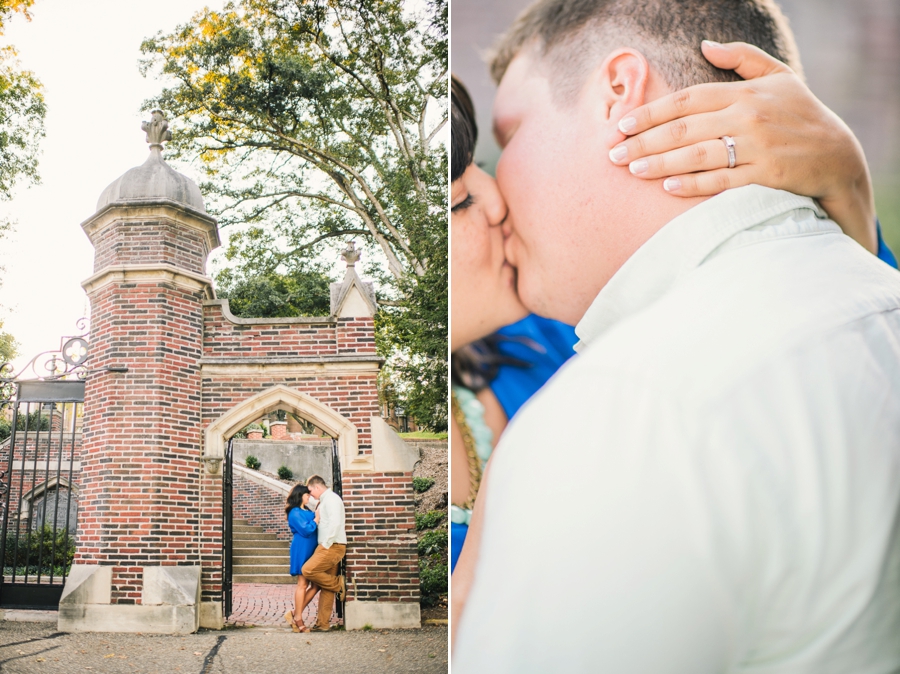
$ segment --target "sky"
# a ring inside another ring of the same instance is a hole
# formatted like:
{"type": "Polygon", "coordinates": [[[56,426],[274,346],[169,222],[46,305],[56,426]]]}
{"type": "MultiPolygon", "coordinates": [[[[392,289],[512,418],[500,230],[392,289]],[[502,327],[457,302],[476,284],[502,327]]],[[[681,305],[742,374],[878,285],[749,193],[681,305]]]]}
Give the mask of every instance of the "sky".
{"type": "MultiPolygon", "coordinates": [[[[225,0],[156,0],[152,3],[136,3],[119,0],[35,0],[30,23],[17,15],[9,23],[0,44],[16,46],[23,66],[34,72],[44,85],[47,108],[46,133],[40,158],[41,185],[18,190],[12,202],[0,202],[0,216],[8,215],[17,221],[16,231],[0,242],[0,266],[5,267],[0,288],[0,318],[19,343],[20,356],[13,362],[21,368],[37,353],[60,348],[60,337],[80,334],[75,322],[90,309],[81,282],[92,274],[93,248],[79,225],[94,214],[97,200],[104,188],[127,170],[143,163],[149,150],[139,124],[150,115],[140,113],[141,102],[159,92],[164,85],[161,81],[142,77],[138,68],[141,41],[161,31],[170,32],[205,6],[220,10],[225,0]]],[[[173,168],[196,180],[190,167],[172,162],[173,168]]]]}

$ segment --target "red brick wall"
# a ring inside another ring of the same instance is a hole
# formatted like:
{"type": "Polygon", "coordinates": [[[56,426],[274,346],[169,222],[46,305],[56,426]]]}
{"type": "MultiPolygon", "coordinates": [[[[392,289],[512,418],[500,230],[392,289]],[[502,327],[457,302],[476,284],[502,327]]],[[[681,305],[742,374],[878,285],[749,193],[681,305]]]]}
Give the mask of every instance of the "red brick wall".
{"type": "Polygon", "coordinates": [[[288,527],[284,511],[285,497],[281,494],[250,481],[235,471],[233,475],[232,501],[233,505],[232,510],[234,520],[246,520],[249,524],[262,527],[266,533],[275,534],[279,540],[291,540],[292,535],[288,527]]]}
{"type": "Polygon", "coordinates": [[[374,320],[370,318],[306,319],[301,322],[286,323],[246,324],[234,323],[226,319],[219,304],[209,302],[204,307],[204,357],[287,357],[351,355],[358,354],[375,354],[374,320]]]}
{"type": "Polygon", "coordinates": [[[419,602],[418,561],[411,473],[395,473],[355,474],[351,473],[343,475],[343,486],[348,538],[347,567],[353,586],[352,600],[419,602]]]}
{"type": "Polygon", "coordinates": [[[108,267],[129,264],[146,264],[150,262],[164,263],[199,274],[204,274],[206,259],[209,252],[205,235],[197,230],[179,225],[168,219],[156,219],[145,221],[117,221],[94,235],[93,242],[95,248],[94,271],[98,272],[108,267]]]}
{"type": "Polygon", "coordinates": [[[204,309],[204,357],[292,357],[335,354],[336,324],[321,320],[315,323],[308,323],[281,325],[255,325],[235,324],[225,318],[219,304],[208,304],[204,309]]]}

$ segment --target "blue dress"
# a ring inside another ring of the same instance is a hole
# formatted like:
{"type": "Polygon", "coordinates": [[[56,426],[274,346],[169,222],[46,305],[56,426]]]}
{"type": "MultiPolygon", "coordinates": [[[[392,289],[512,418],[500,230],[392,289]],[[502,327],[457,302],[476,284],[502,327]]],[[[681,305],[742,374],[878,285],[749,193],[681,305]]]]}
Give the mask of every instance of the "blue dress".
{"type": "Polygon", "coordinates": [[[301,575],[302,566],[312,555],[317,546],[317,526],[314,512],[296,507],[290,511],[288,518],[288,524],[293,536],[290,549],[290,574],[294,576],[301,575]]]}
{"type": "Polygon", "coordinates": [[[499,342],[498,349],[501,353],[528,364],[528,366],[501,365],[490,387],[509,419],[546,383],[565,362],[575,354],[573,347],[578,341],[573,327],[558,321],[531,315],[513,324],[502,328],[497,332],[508,339],[499,342]]]}

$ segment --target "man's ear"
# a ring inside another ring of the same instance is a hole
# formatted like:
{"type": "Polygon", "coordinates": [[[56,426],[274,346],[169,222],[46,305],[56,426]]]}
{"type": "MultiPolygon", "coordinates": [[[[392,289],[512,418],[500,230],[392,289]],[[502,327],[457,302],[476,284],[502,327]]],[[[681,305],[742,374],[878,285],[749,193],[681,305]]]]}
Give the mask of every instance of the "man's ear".
{"type": "Polygon", "coordinates": [[[642,53],[630,48],[620,48],[609,54],[602,63],[591,75],[592,93],[606,120],[614,129],[619,120],[632,110],[645,103],[650,76],[650,65],[642,53]]]}

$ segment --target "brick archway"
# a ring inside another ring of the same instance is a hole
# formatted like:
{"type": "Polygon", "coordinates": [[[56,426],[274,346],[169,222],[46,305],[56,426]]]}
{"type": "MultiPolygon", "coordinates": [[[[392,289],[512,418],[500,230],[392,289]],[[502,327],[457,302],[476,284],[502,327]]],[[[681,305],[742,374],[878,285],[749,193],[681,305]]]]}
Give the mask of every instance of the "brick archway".
{"type": "Polygon", "coordinates": [[[296,413],[337,439],[339,453],[343,464],[348,464],[359,454],[357,427],[345,417],[331,407],[304,393],[284,385],[275,385],[247,399],[233,407],[211,423],[204,431],[204,458],[224,458],[226,440],[243,427],[262,416],[284,406],[292,408],[296,413]]]}

